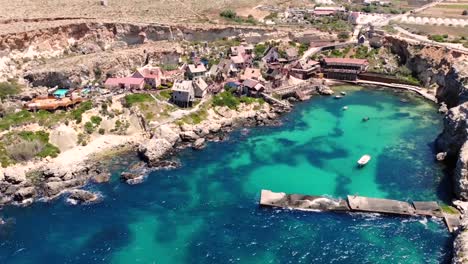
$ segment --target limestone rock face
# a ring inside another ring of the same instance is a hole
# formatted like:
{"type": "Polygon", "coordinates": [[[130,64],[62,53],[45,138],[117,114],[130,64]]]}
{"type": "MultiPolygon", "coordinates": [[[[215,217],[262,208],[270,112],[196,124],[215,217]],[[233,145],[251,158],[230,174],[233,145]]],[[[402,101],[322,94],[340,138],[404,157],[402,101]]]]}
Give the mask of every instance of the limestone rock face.
{"type": "Polygon", "coordinates": [[[18,190],[14,195],[14,200],[17,201],[22,201],[26,199],[32,198],[36,195],[36,191],[34,187],[26,187],[18,190]]]}
{"type": "Polygon", "coordinates": [[[98,174],[92,177],[91,180],[96,183],[104,183],[109,182],[110,178],[110,173],[101,173],[99,174],[98,174]]]}
{"type": "Polygon", "coordinates": [[[457,264],[468,263],[468,217],[465,215],[461,222],[461,225],[458,233],[454,241],[454,246],[452,264],[457,264]]]}
{"type": "Polygon", "coordinates": [[[88,203],[97,201],[99,198],[100,197],[96,194],[92,192],[83,190],[71,190],[68,199],[70,199],[76,203],[88,203]]]}
{"type": "Polygon", "coordinates": [[[200,138],[199,137],[194,131],[185,131],[180,134],[181,139],[184,141],[194,141],[200,138]]]}
{"type": "Polygon", "coordinates": [[[207,141],[203,138],[200,138],[196,140],[193,144],[193,148],[197,150],[199,150],[205,147],[205,141],[207,141]]]}
{"type": "Polygon", "coordinates": [[[25,181],[26,181],[26,175],[21,171],[9,168],[6,168],[4,172],[4,180],[8,182],[8,183],[17,184],[21,183],[25,181]]]}
{"type": "Polygon", "coordinates": [[[172,148],[173,144],[169,143],[166,139],[155,138],[157,139],[152,139],[145,143],[140,145],[138,148],[138,152],[141,157],[147,162],[150,167],[152,166],[156,166],[157,162],[172,148]]]}
{"type": "Polygon", "coordinates": [[[442,152],[447,152],[448,157],[456,157],[458,154],[462,146],[466,142],[467,138],[467,127],[468,105],[468,101],[456,107],[451,108],[447,114],[444,119],[444,128],[443,132],[439,135],[436,142],[438,149],[442,152]]]}
{"type": "Polygon", "coordinates": [[[335,92],[329,87],[324,85],[319,85],[321,86],[317,86],[317,92],[322,95],[331,95],[335,92]]]}
{"type": "Polygon", "coordinates": [[[84,181],[78,179],[74,179],[72,180],[56,182],[49,182],[45,184],[46,186],[46,194],[49,196],[53,196],[58,194],[62,191],[68,188],[75,187],[82,185],[84,181]]]}
{"type": "Polygon", "coordinates": [[[459,198],[463,200],[468,200],[468,143],[467,141],[462,147],[458,158],[454,175],[455,175],[454,184],[455,182],[455,193],[458,197],[459,198]]]}

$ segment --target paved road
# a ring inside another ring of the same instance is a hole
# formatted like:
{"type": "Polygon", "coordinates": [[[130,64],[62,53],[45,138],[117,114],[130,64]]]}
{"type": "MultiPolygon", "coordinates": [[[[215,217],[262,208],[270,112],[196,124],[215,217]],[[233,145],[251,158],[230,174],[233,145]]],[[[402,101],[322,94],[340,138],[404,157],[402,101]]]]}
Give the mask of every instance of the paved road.
{"type": "Polygon", "coordinates": [[[414,42],[414,41],[427,43],[436,46],[444,47],[461,52],[467,54],[468,54],[468,48],[465,48],[462,44],[450,43],[445,43],[437,42],[430,40],[425,36],[414,34],[398,26],[394,26],[394,30],[395,29],[404,36],[400,37],[410,42],[414,42]]]}

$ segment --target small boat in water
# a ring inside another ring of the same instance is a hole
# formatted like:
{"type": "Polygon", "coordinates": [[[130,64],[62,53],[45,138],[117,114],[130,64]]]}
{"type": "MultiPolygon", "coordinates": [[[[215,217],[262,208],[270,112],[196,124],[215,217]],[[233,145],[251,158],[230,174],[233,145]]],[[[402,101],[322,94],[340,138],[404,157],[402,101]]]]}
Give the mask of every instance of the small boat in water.
{"type": "Polygon", "coordinates": [[[341,109],[346,110],[348,109],[348,106],[345,106],[341,109]]]}
{"type": "Polygon", "coordinates": [[[368,117],[364,117],[363,119],[362,117],[362,122],[366,122],[370,120],[370,118],[368,117]]]}
{"type": "Polygon", "coordinates": [[[338,95],[337,95],[333,98],[338,99],[340,99],[344,96],[338,95]]]}
{"type": "Polygon", "coordinates": [[[339,93],[344,96],[347,94],[345,93],[347,92],[343,91],[339,93]]]}
{"type": "Polygon", "coordinates": [[[371,156],[366,154],[367,155],[363,155],[357,162],[359,167],[363,167],[364,166],[371,160],[371,156]]]}

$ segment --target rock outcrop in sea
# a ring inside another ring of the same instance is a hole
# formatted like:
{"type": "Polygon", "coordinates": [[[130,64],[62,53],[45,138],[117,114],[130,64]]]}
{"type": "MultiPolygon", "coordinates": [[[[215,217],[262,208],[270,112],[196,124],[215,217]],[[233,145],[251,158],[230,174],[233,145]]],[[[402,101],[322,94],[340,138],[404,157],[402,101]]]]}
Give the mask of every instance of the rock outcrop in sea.
{"type": "Polygon", "coordinates": [[[265,103],[260,106],[256,104],[247,105],[243,104],[238,110],[233,110],[226,107],[220,107],[208,110],[208,118],[199,124],[192,125],[186,124],[181,125],[173,124],[163,125],[157,128],[153,136],[149,141],[141,143],[138,147],[138,153],[147,164],[151,167],[158,167],[166,165],[165,157],[177,146],[191,147],[195,149],[199,149],[203,148],[207,141],[220,141],[224,136],[224,134],[232,130],[237,124],[254,125],[269,125],[275,123],[279,114],[287,110],[283,107],[277,106],[273,106],[265,103]]]}

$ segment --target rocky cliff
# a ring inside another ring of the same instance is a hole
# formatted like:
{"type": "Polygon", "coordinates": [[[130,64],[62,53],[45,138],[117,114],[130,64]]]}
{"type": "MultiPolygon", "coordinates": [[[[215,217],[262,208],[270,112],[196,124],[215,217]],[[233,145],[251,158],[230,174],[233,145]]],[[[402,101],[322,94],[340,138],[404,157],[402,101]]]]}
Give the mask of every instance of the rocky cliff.
{"type": "Polygon", "coordinates": [[[95,55],[100,58],[103,52],[126,48],[134,48],[145,42],[172,41],[186,40],[191,41],[206,41],[237,36],[244,36],[247,41],[259,41],[279,37],[284,33],[271,29],[245,27],[222,27],[172,26],[153,24],[102,23],[90,22],[71,24],[25,32],[0,35],[0,80],[8,78],[15,78],[22,75],[23,71],[36,67],[38,62],[53,58],[68,58],[81,55],[95,55]]]}
{"type": "MultiPolygon", "coordinates": [[[[443,152],[441,156],[454,165],[456,160],[456,165],[453,171],[453,181],[454,191],[457,198],[466,201],[468,200],[468,143],[467,139],[468,97],[468,55],[438,47],[423,45],[414,45],[398,38],[388,37],[387,44],[392,52],[398,56],[399,63],[409,68],[412,72],[413,76],[417,77],[425,87],[430,87],[435,94],[440,104],[444,103],[450,108],[444,119],[444,129],[437,139],[436,144],[438,151],[443,152]]],[[[457,232],[454,244],[454,249],[452,263],[457,264],[464,263],[468,263],[468,217],[466,210],[462,210],[464,214],[461,227],[457,232]]]]}
{"type": "Polygon", "coordinates": [[[406,66],[411,70],[413,75],[419,79],[425,87],[429,87],[433,88],[439,103],[445,102],[448,107],[454,107],[468,100],[468,56],[459,52],[448,50],[444,48],[435,46],[431,46],[423,44],[412,44],[400,39],[392,37],[386,37],[386,44],[394,54],[398,55],[399,63],[406,66]]]}

